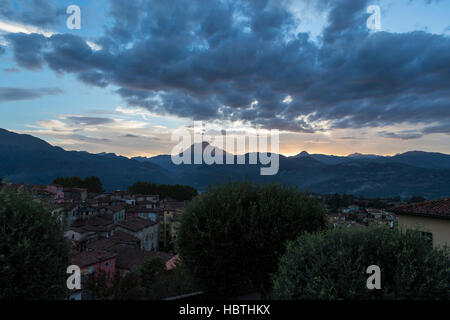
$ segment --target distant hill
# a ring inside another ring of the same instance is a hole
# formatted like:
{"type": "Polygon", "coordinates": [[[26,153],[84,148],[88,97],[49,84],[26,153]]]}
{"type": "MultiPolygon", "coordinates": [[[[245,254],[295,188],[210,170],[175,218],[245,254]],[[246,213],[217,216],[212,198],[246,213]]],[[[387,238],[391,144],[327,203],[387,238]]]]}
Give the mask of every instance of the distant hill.
{"type": "Polygon", "coordinates": [[[42,140],[29,135],[16,134],[0,128],[0,177],[7,177],[14,182],[23,182],[31,184],[50,184],[57,176],[79,176],[83,177],[95,175],[101,178],[106,189],[111,190],[118,188],[125,188],[138,180],[151,180],[162,183],[167,179],[160,167],[150,162],[144,163],[111,154],[91,154],[86,152],[66,151],[58,147],[54,147],[42,140]]]}
{"type": "MultiPolygon", "coordinates": [[[[208,165],[204,164],[190,165],[185,164],[173,165],[170,155],[161,155],[150,158],[141,157],[130,159],[110,153],[94,154],[84,152],[66,151],[61,148],[52,146],[41,139],[28,135],[21,135],[0,129],[0,177],[7,177],[14,182],[23,182],[31,184],[50,184],[55,177],[76,175],[82,177],[94,175],[101,178],[106,190],[124,189],[138,180],[158,183],[190,185],[202,191],[208,186],[227,181],[248,179],[258,183],[277,182],[297,186],[301,189],[319,193],[346,193],[371,197],[384,197],[400,195],[406,197],[418,195],[428,198],[450,197],[450,156],[445,154],[414,151],[387,157],[372,155],[333,156],[303,152],[296,156],[288,157],[280,155],[280,170],[276,176],[260,176],[260,165],[249,165],[249,154],[245,155],[245,165],[208,165]]],[[[208,145],[203,144],[202,150],[208,145]]]]}
{"type": "Polygon", "coordinates": [[[310,154],[303,150],[302,152],[292,158],[310,157],[325,164],[339,164],[357,161],[381,163],[397,163],[406,164],[420,168],[443,169],[450,169],[450,155],[440,153],[436,153],[420,151],[412,151],[392,156],[384,156],[369,154],[354,153],[347,156],[339,156],[319,154],[310,154]]]}

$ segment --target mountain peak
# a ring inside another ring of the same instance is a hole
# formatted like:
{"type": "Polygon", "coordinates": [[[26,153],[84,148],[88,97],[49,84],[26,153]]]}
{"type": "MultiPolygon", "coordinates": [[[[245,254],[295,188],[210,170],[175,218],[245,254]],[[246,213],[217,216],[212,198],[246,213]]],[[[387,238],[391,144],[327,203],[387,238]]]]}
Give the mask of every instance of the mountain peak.
{"type": "Polygon", "coordinates": [[[294,157],[306,157],[310,155],[307,151],[303,151],[301,152],[294,157]]]}

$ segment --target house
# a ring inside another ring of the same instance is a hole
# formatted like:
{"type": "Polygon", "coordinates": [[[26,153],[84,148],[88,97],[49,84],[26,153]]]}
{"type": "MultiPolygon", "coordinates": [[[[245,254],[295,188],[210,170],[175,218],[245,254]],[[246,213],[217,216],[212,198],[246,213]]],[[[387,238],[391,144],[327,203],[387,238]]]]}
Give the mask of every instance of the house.
{"type": "Polygon", "coordinates": [[[439,199],[441,200],[436,200],[397,206],[391,209],[398,217],[399,226],[408,229],[416,229],[432,241],[433,246],[438,247],[446,245],[450,246],[450,199],[439,199]]]}
{"type": "MultiPolygon", "coordinates": [[[[84,225],[82,225],[82,228],[88,231],[92,231],[96,233],[99,237],[105,237],[107,238],[113,234],[113,229],[114,231],[115,224],[112,219],[106,216],[95,216],[90,219],[85,221],[84,225]]],[[[76,222],[73,224],[76,225],[76,222]]]]}
{"type": "Polygon", "coordinates": [[[160,222],[160,247],[166,248],[171,240],[173,240],[176,236],[176,231],[179,220],[179,218],[186,203],[172,199],[166,197],[161,203],[161,207],[163,211],[163,216],[160,222]]]}
{"type": "Polygon", "coordinates": [[[155,204],[155,206],[158,206],[159,202],[159,195],[148,195],[136,194],[138,195],[133,195],[133,197],[135,200],[137,204],[144,202],[150,202],[155,204]]]}
{"type": "Polygon", "coordinates": [[[86,248],[87,250],[100,251],[105,251],[116,252],[118,248],[139,249],[140,247],[140,240],[133,236],[120,230],[115,230],[112,236],[108,238],[103,238],[93,241],[87,243],[86,248]]]}
{"type": "Polygon", "coordinates": [[[132,270],[142,265],[146,261],[153,258],[158,257],[162,259],[166,265],[167,269],[167,262],[173,258],[173,255],[164,252],[154,251],[144,251],[137,249],[126,249],[122,248],[117,250],[116,269],[122,277],[132,270]]]}
{"type": "Polygon", "coordinates": [[[139,239],[141,245],[141,249],[148,251],[158,250],[159,226],[158,222],[149,219],[145,219],[138,217],[131,217],[126,220],[121,222],[116,226],[116,230],[120,230],[129,234],[139,239]]]}
{"type": "Polygon", "coordinates": [[[67,231],[66,231],[64,235],[66,239],[70,240],[71,242],[72,249],[77,252],[81,252],[85,250],[86,250],[86,245],[89,241],[97,239],[98,237],[96,233],[92,231],[85,230],[84,228],[78,227],[72,227],[67,231]]]}
{"type": "Polygon", "coordinates": [[[74,202],[82,202],[86,201],[88,193],[87,189],[80,188],[66,187],[64,188],[63,189],[64,195],[64,199],[65,201],[74,202]]]}
{"type": "Polygon", "coordinates": [[[71,226],[79,217],[78,208],[79,210],[79,205],[77,204],[71,203],[67,203],[62,206],[59,211],[63,213],[66,225],[71,226]]]}
{"type": "Polygon", "coordinates": [[[99,209],[100,214],[104,215],[110,219],[115,223],[117,223],[121,221],[124,221],[126,218],[125,206],[123,205],[109,205],[111,206],[106,206],[99,209]]]}
{"type": "Polygon", "coordinates": [[[103,271],[107,273],[112,280],[115,272],[115,268],[116,258],[117,254],[112,252],[106,251],[85,251],[77,254],[72,257],[72,264],[80,267],[81,272],[82,276],[88,274],[93,274],[97,272],[103,271]]]}
{"type": "Polygon", "coordinates": [[[85,289],[88,281],[90,277],[101,272],[105,272],[110,282],[109,285],[111,285],[116,271],[116,258],[117,254],[112,252],[106,251],[84,251],[77,254],[72,257],[72,264],[76,265],[80,268],[81,272],[81,294],[78,290],[74,292],[69,299],[77,299],[81,300],[92,299],[94,298],[92,293],[85,289]]]}
{"type": "Polygon", "coordinates": [[[138,205],[136,206],[127,208],[127,218],[130,217],[140,217],[145,219],[149,219],[155,222],[158,222],[163,215],[163,209],[161,208],[148,208],[144,206],[138,205]]]}

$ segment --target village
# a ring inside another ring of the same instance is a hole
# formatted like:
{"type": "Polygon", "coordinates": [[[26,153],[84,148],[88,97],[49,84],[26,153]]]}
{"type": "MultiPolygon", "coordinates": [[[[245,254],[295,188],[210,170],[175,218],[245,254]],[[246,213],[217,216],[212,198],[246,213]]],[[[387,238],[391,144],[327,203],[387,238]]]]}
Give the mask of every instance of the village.
{"type": "Polygon", "coordinates": [[[55,207],[53,214],[60,214],[62,221],[66,227],[65,236],[70,243],[71,249],[71,262],[80,268],[82,279],[82,289],[70,292],[69,300],[78,300],[93,299],[92,294],[83,288],[90,276],[100,272],[108,273],[111,282],[116,275],[122,277],[148,260],[155,257],[160,257],[165,263],[167,271],[175,268],[178,258],[174,251],[174,244],[179,217],[188,201],[179,201],[170,198],[160,199],[159,195],[132,194],[125,191],[117,191],[99,194],[90,193],[87,189],[54,185],[37,185],[11,184],[14,190],[18,192],[27,187],[38,199],[46,199],[54,203],[55,207]]]}
{"type": "MultiPolygon", "coordinates": [[[[89,287],[88,282],[100,274],[106,276],[106,286],[111,287],[116,278],[123,279],[152,259],[157,258],[163,262],[167,273],[179,266],[180,259],[175,246],[180,219],[189,200],[180,201],[170,197],[157,194],[141,194],[129,191],[118,190],[111,192],[89,192],[88,188],[72,187],[64,187],[55,183],[51,185],[31,185],[8,183],[9,187],[16,192],[31,192],[35,200],[50,203],[52,207],[52,214],[57,214],[64,228],[64,236],[70,246],[70,256],[71,264],[78,267],[81,273],[81,289],[69,290],[67,300],[92,300],[99,299],[89,287]]],[[[345,195],[309,195],[323,203],[330,227],[334,229],[342,228],[365,227],[373,225],[385,225],[392,229],[402,227],[413,227],[413,220],[417,213],[426,212],[426,215],[420,214],[428,223],[423,233],[435,245],[448,243],[445,228],[444,221],[435,228],[433,224],[436,218],[446,218],[447,214],[439,214],[428,207],[441,208],[448,203],[447,199],[434,201],[410,202],[398,199],[366,199],[345,195]]]]}

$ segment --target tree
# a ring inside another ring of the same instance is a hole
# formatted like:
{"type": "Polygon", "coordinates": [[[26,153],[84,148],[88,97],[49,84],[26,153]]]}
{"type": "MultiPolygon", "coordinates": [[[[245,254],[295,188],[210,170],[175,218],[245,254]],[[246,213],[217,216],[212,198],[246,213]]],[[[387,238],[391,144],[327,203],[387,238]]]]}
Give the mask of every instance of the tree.
{"type": "Polygon", "coordinates": [[[195,281],[202,289],[214,295],[223,296],[232,294],[231,287],[256,286],[264,293],[269,291],[271,285],[270,274],[276,271],[278,258],[284,253],[285,242],[296,238],[305,231],[311,232],[325,228],[327,224],[324,208],[319,202],[307,194],[298,192],[295,188],[276,185],[255,186],[250,182],[230,183],[210,188],[203,194],[192,201],[184,210],[177,236],[177,244],[180,255],[195,281]]]}
{"type": "Polygon", "coordinates": [[[445,249],[434,249],[418,232],[393,230],[385,227],[363,227],[350,229],[345,228],[326,232],[303,235],[288,245],[286,253],[280,260],[278,271],[273,280],[274,286],[273,297],[277,299],[306,299],[310,300],[327,299],[363,299],[449,299],[450,275],[450,260],[445,249]],[[366,273],[367,268],[372,265],[380,266],[381,272],[381,289],[368,290],[367,285],[367,280],[371,275],[366,273]]]}
{"type": "Polygon", "coordinates": [[[89,192],[96,193],[100,193],[104,192],[103,185],[100,178],[93,176],[82,179],[76,176],[71,177],[59,177],[53,180],[53,184],[58,185],[65,187],[70,187],[83,188],[88,189],[89,192]]]}
{"type": "Polygon", "coordinates": [[[163,273],[165,270],[165,264],[161,257],[155,257],[147,260],[140,266],[140,276],[142,284],[144,288],[149,288],[152,286],[153,282],[158,274],[163,273]]]}
{"type": "Polygon", "coordinates": [[[424,197],[415,195],[416,196],[412,196],[409,201],[411,203],[417,203],[426,201],[426,199],[424,197]]]}
{"type": "Polygon", "coordinates": [[[152,183],[144,182],[137,182],[132,185],[128,187],[128,191],[134,194],[144,194],[148,195],[155,194],[159,195],[161,198],[165,198],[169,197],[175,199],[179,201],[190,200],[195,197],[198,193],[196,189],[190,186],[180,185],[178,184],[174,185],[170,185],[162,184],[160,185],[152,183]]]}
{"type": "Polygon", "coordinates": [[[57,214],[52,214],[50,206],[43,202],[35,200],[28,192],[18,193],[13,192],[7,185],[0,189],[0,299],[64,299],[66,292],[67,268],[70,264],[69,257],[69,247],[63,235],[63,228],[60,218],[57,214]]]}

